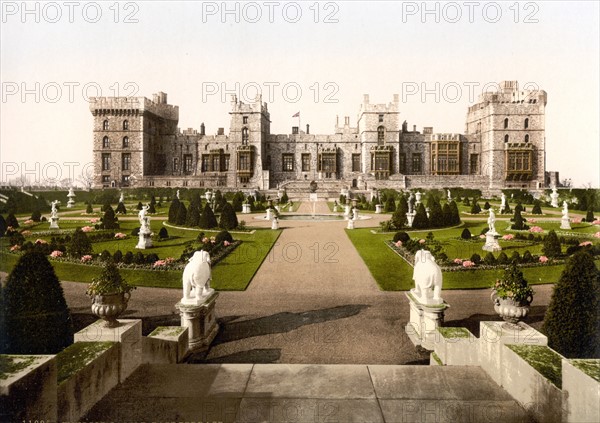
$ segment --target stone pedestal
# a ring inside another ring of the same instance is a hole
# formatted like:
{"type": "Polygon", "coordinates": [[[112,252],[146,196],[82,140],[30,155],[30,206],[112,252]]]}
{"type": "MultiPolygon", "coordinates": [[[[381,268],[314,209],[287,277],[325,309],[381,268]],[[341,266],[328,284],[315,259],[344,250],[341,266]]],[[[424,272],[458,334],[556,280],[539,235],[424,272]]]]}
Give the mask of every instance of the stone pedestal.
{"type": "Polygon", "coordinates": [[[275,217],[272,221],[271,228],[272,230],[276,230],[279,229],[278,219],[276,218],[275,217]]]}
{"type": "Polygon", "coordinates": [[[570,221],[569,217],[562,216],[560,229],[572,230],[571,229],[570,221]]]}
{"type": "Polygon", "coordinates": [[[444,312],[449,306],[447,303],[427,305],[420,303],[410,292],[405,293],[409,301],[410,309],[410,320],[407,324],[405,330],[411,341],[415,346],[419,345],[428,350],[433,351],[438,327],[442,326],[444,318],[444,312]]]}
{"type": "Polygon", "coordinates": [[[495,232],[491,232],[489,230],[486,234],[486,240],[485,244],[482,248],[482,250],[490,252],[494,252],[501,251],[502,249],[498,242],[497,238],[495,238],[499,235],[495,232]]]}
{"type": "Polygon", "coordinates": [[[344,216],[347,217],[350,215],[351,209],[349,204],[346,204],[344,208],[344,216]]]}
{"type": "Polygon", "coordinates": [[[217,334],[219,327],[217,323],[214,309],[219,293],[215,292],[199,305],[187,305],[180,303],[176,303],[176,308],[180,311],[181,321],[181,327],[188,327],[188,346],[190,352],[199,352],[207,350],[217,334]]]}
{"type": "Polygon", "coordinates": [[[242,204],[242,212],[243,214],[247,214],[251,213],[251,211],[250,204],[242,204]]]}
{"type": "Polygon", "coordinates": [[[272,220],[274,215],[273,210],[274,209],[268,208],[266,211],[266,219],[268,220],[272,220]]]}
{"type": "Polygon", "coordinates": [[[71,199],[69,199],[67,203],[67,208],[73,208],[75,204],[75,201],[71,199]]]}
{"type": "Polygon", "coordinates": [[[558,193],[554,192],[550,195],[551,199],[551,206],[555,208],[559,208],[558,197],[559,197],[558,193]]]}
{"type": "Polygon", "coordinates": [[[142,228],[139,233],[139,238],[138,243],[135,248],[140,249],[147,249],[152,247],[153,245],[151,237],[151,233],[149,230],[145,230],[142,228]]]}
{"type": "Polygon", "coordinates": [[[57,217],[50,217],[50,229],[60,229],[58,224],[59,218],[57,217]]]}
{"type": "Polygon", "coordinates": [[[413,211],[413,212],[406,213],[407,221],[407,225],[408,227],[412,227],[413,222],[416,214],[417,213],[413,211]]]}
{"type": "Polygon", "coordinates": [[[74,334],[74,342],[118,342],[122,344],[120,348],[120,359],[119,382],[123,382],[142,362],[142,353],[143,347],[142,342],[142,321],[138,319],[118,319],[119,326],[114,328],[106,328],[104,320],[99,320],[91,325],[74,334]]]}
{"type": "Polygon", "coordinates": [[[358,220],[359,218],[359,210],[357,208],[353,208],[352,213],[352,219],[354,220],[358,220]]]}
{"type": "Polygon", "coordinates": [[[348,222],[347,229],[354,229],[354,220],[350,218],[349,220],[348,218],[348,222]]]}
{"type": "Polygon", "coordinates": [[[380,204],[378,204],[374,207],[376,207],[375,213],[377,214],[381,214],[383,210],[383,206],[380,204]]]}
{"type": "Polygon", "coordinates": [[[274,207],[275,209],[278,213],[281,212],[281,209],[279,205],[275,205],[274,207]]]}
{"type": "Polygon", "coordinates": [[[183,361],[188,351],[188,329],[180,326],[159,326],[151,333],[146,337],[143,338],[144,343],[143,354],[143,363],[177,364],[183,361]]]}

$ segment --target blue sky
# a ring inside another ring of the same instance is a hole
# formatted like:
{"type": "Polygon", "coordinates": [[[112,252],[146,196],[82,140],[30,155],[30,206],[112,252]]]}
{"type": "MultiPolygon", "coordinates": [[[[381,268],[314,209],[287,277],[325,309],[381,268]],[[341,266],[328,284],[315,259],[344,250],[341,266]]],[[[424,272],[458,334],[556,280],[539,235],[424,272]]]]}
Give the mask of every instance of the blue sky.
{"type": "Polygon", "coordinates": [[[22,2],[2,2],[1,45],[0,159],[3,163],[1,179],[10,179],[17,166],[42,179],[55,178],[57,165],[65,178],[71,162],[79,163],[79,169],[91,161],[92,121],[84,95],[101,91],[102,95],[132,94],[151,97],[154,92],[167,91],[169,102],[180,106],[180,128],[198,128],[203,121],[209,134],[228,126],[229,97],[222,98],[223,90],[237,91],[241,98],[253,97],[258,85],[266,101],[272,86],[271,116],[273,133],[288,133],[297,120],[290,117],[300,110],[303,124],[310,123],[312,133],[332,133],[336,117],[350,116],[354,125],[364,92],[370,94],[371,102],[391,102],[394,93],[401,94],[401,119],[416,127],[431,126],[438,132],[463,132],[471,85],[477,95],[485,84],[509,80],[533,84],[549,92],[546,119],[547,169],[561,171],[561,177],[571,177],[576,185],[600,186],[599,111],[599,2],[476,2],[471,17],[467,2],[341,2],[274,2],[271,23],[268,2],[228,2],[226,7],[239,13],[222,14],[224,2],[182,2],[77,2],[70,19],[66,2],[28,3],[29,14],[23,14],[22,2]],[[421,98],[423,88],[432,92],[421,98]],[[419,93],[409,95],[416,86],[419,93]],[[69,99],[69,85],[74,97],[69,99]],[[433,13],[423,14],[425,7],[433,13]],[[32,92],[23,96],[24,88],[32,92]]]}

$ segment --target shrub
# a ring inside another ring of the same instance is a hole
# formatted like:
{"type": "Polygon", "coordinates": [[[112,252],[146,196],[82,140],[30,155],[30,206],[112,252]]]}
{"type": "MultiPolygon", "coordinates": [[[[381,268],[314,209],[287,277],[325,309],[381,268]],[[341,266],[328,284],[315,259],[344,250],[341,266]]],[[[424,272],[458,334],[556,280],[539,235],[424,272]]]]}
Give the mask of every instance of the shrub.
{"type": "Polygon", "coordinates": [[[153,264],[160,259],[156,253],[151,253],[147,255],[145,259],[146,264],[153,264]]]}
{"type": "Polygon", "coordinates": [[[7,224],[6,221],[2,215],[0,215],[0,237],[4,236],[5,233],[7,228],[7,224]]]}
{"type": "Polygon", "coordinates": [[[392,215],[391,220],[392,225],[397,229],[403,228],[407,223],[407,219],[406,214],[408,211],[408,204],[404,196],[401,196],[398,206],[392,215]]]}
{"type": "Polygon", "coordinates": [[[521,257],[518,251],[513,251],[513,253],[511,255],[510,260],[511,262],[520,263],[521,261],[521,257]]]}
{"type": "Polygon", "coordinates": [[[201,207],[196,203],[195,202],[190,204],[187,215],[187,226],[193,227],[197,227],[199,225],[200,219],[200,211],[199,207],[201,207]]]}
{"type": "Polygon", "coordinates": [[[595,219],[592,205],[590,205],[587,211],[585,220],[590,223],[594,221],[595,219]]]}
{"type": "Polygon", "coordinates": [[[14,214],[13,213],[9,213],[6,219],[6,225],[11,227],[14,229],[18,228],[19,226],[19,224],[14,214]]]}
{"type": "Polygon", "coordinates": [[[92,254],[93,250],[91,242],[88,237],[87,234],[82,231],[81,228],[76,228],[74,233],[68,246],[67,250],[70,256],[74,257],[79,258],[84,255],[92,254]]]}
{"type": "Polygon", "coordinates": [[[208,203],[207,203],[204,208],[200,218],[199,227],[205,229],[209,229],[217,227],[218,225],[217,221],[212,209],[208,203]]]}
{"type": "Polygon", "coordinates": [[[529,250],[526,250],[523,254],[522,258],[522,262],[525,263],[530,263],[534,261],[534,259],[532,255],[529,250]]]}
{"type": "Polygon", "coordinates": [[[158,235],[160,239],[167,239],[169,236],[167,229],[163,226],[160,230],[158,235]]]}
{"type": "Polygon", "coordinates": [[[403,243],[409,242],[410,238],[409,234],[403,231],[398,231],[400,232],[396,232],[393,237],[393,242],[401,241],[403,243]]]}
{"type": "Polygon", "coordinates": [[[142,210],[143,206],[143,203],[142,205],[141,201],[136,205],[136,209],[139,210],[137,211],[142,210]]]}
{"type": "Polygon", "coordinates": [[[598,305],[600,301],[600,273],[596,267],[592,256],[584,250],[575,254],[568,259],[564,270],[554,289],[551,300],[546,313],[542,330],[548,337],[548,346],[554,349],[567,358],[600,358],[600,316],[598,312],[598,305]]]}
{"type": "Polygon", "coordinates": [[[112,259],[110,252],[107,250],[103,250],[99,256],[102,261],[108,261],[112,259]]]}
{"type": "Polygon", "coordinates": [[[494,288],[499,298],[503,298],[504,299],[509,298],[517,302],[529,302],[532,300],[534,292],[527,282],[524,278],[522,273],[514,261],[511,265],[506,268],[502,279],[496,281],[494,288]]]}
{"type": "Polygon", "coordinates": [[[168,213],[168,222],[172,224],[176,224],[177,222],[177,216],[180,202],[176,197],[171,203],[168,213]]]}
{"type": "Polygon", "coordinates": [[[151,202],[149,205],[147,213],[148,212],[150,214],[155,214],[156,212],[155,205],[156,204],[151,202]]]}
{"type": "Polygon", "coordinates": [[[493,253],[492,252],[488,252],[484,258],[484,264],[489,265],[495,265],[496,263],[496,259],[493,253]]]}
{"type": "Polygon", "coordinates": [[[123,202],[119,202],[116,209],[116,213],[119,214],[126,214],[127,212],[125,205],[124,206],[123,202]]]}
{"type": "Polygon", "coordinates": [[[468,197],[465,197],[463,201],[463,205],[466,206],[471,206],[471,205],[470,201],[468,197]]]}
{"type": "Polygon", "coordinates": [[[460,237],[463,239],[468,240],[470,240],[472,237],[472,235],[469,229],[468,228],[464,228],[462,232],[460,237]]]}
{"type": "Polygon", "coordinates": [[[500,265],[505,265],[509,263],[509,259],[505,252],[502,251],[498,256],[497,259],[497,263],[500,265]]]}
{"type": "Polygon", "coordinates": [[[132,236],[138,236],[140,231],[141,227],[137,227],[133,229],[131,233],[132,236]]]}
{"type": "Polygon", "coordinates": [[[486,210],[489,210],[491,206],[488,201],[486,201],[483,208],[486,210]]]}
{"type": "Polygon", "coordinates": [[[430,212],[429,219],[430,226],[435,228],[444,226],[445,223],[442,208],[438,200],[434,198],[431,202],[430,212]]]}
{"type": "Polygon", "coordinates": [[[481,263],[481,256],[479,254],[475,253],[470,257],[470,261],[471,261],[477,265],[481,263]]]}
{"type": "Polygon", "coordinates": [[[108,260],[104,264],[99,277],[93,278],[86,291],[86,293],[89,297],[93,297],[97,295],[101,295],[123,293],[127,293],[136,288],[136,287],[128,284],[122,277],[116,265],[112,260],[108,260]]]}
{"type": "Polygon", "coordinates": [[[396,206],[395,201],[393,197],[389,197],[385,203],[384,206],[384,212],[393,212],[396,210],[396,206]]]}
{"type": "Polygon", "coordinates": [[[222,209],[220,217],[219,226],[220,228],[228,230],[235,229],[238,225],[238,220],[235,212],[231,204],[225,202],[222,209]]]}
{"type": "Polygon", "coordinates": [[[122,250],[116,250],[112,258],[115,263],[120,263],[122,260],[123,262],[123,253],[120,251],[122,250]]]}
{"type": "Polygon", "coordinates": [[[521,215],[521,210],[517,207],[515,207],[515,211],[513,220],[514,220],[512,227],[513,230],[525,230],[529,229],[529,226],[524,223],[525,221],[521,215]]]}
{"type": "Polygon", "coordinates": [[[425,229],[429,227],[429,220],[426,213],[423,203],[420,203],[416,211],[412,226],[413,229],[425,229]]]}
{"type": "Polygon", "coordinates": [[[236,212],[241,212],[243,208],[244,195],[240,191],[236,192],[232,200],[232,206],[236,212]]]}
{"type": "Polygon", "coordinates": [[[41,220],[41,212],[38,210],[34,210],[30,218],[32,220],[35,222],[40,222],[41,220]]]}
{"type": "Polygon", "coordinates": [[[540,215],[542,214],[541,203],[539,200],[535,200],[534,203],[532,210],[532,214],[540,215]]]}
{"type": "Polygon", "coordinates": [[[93,212],[93,207],[91,203],[92,202],[88,202],[86,208],[86,213],[88,214],[92,214],[93,212]]]}
{"type": "Polygon", "coordinates": [[[117,219],[114,211],[110,205],[109,204],[105,211],[100,227],[103,229],[117,229],[119,228],[118,219],[117,219]]]}
{"type": "Polygon", "coordinates": [[[145,264],[146,261],[145,258],[144,254],[138,251],[134,256],[133,259],[133,263],[138,264],[145,264]]]}
{"type": "Polygon", "coordinates": [[[289,200],[289,198],[285,190],[280,200],[280,204],[287,204],[289,200]]]}
{"type": "Polygon", "coordinates": [[[2,319],[0,352],[14,354],[56,354],[73,342],[72,321],[64,296],[63,290],[51,264],[43,254],[35,252],[23,254],[8,277],[5,287],[2,291],[1,306],[2,319]]]}
{"type": "Polygon", "coordinates": [[[132,264],[134,260],[134,256],[132,252],[130,251],[128,251],[123,257],[123,263],[126,264],[132,264]]]}
{"type": "Polygon", "coordinates": [[[234,241],[232,235],[226,230],[222,231],[221,231],[216,235],[215,240],[215,244],[219,244],[225,241],[231,243],[234,241]]]}
{"type": "Polygon", "coordinates": [[[178,225],[185,225],[187,221],[187,210],[183,202],[179,202],[179,206],[178,207],[176,221],[175,223],[178,225]]]}
{"type": "Polygon", "coordinates": [[[481,208],[476,200],[474,200],[470,211],[471,214],[478,214],[481,212],[481,208]]]}
{"type": "Polygon", "coordinates": [[[453,225],[457,225],[461,223],[460,214],[457,203],[453,200],[450,204],[450,207],[452,216],[452,220],[451,224],[453,225]]]}
{"type": "Polygon", "coordinates": [[[558,257],[561,253],[561,247],[559,239],[554,230],[550,230],[548,234],[544,239],[544,243],[542,249],[543,253],[549,258],[558,257]]]}

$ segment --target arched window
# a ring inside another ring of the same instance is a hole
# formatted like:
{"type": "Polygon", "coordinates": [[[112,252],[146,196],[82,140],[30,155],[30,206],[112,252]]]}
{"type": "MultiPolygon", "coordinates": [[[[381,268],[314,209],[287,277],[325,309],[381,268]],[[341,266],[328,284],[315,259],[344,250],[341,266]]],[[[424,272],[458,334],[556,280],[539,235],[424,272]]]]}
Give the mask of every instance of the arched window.
{"type": "Polygon", "coordinates": [[[242,144],[247,146],[249,138],[249,133],[248,128],[244,127],[242,130],[242,144]]]}
{"type": "Polygon", "coordinates": [[[509,122],[508,118],[505,118],[504,121],[504,129],[507,129],[508,127],[508,122],[509,122]]]}
{"type": "Polygon", "coordinates": [[[109,148],[110,146],[110,144],[108,136],[104,136],[103,138],[102,147],[105,148],[109,148]]]}
{"type": "Polygon", "coordinates": [[[526,142],[524,143],[528,143],[529,141],[529,134],[526,134],[525,137],[524,141],[526,142]]]}
{"type": "Polygon", "coordinates": [[[103,123],[103,130],[108,130],[109,128],[109,122],[108,120],[104,120],[103,123]]]}
{"type": "Polygon", "coordinates": [[[125,137],[123,137],[122,147],[125,148],[129,148],[129,139],[126,135],[125,137]]]}
{"type": "Polygon", "coordinates": [[[377,129],[377,143],[378,145],[382,145],[384,144],[385,134],[385,129],[383,126],[379,126],[377,129]]]}
{"type": "Polygon", "coordinates": [[[129,130],[129,124],[128,120],[124,120],[123,123],[123,130],[129,130]]]}
{"type": "Polygon", "coordinates": [[[524,129],[528,129],[529,127],[529,118],[526,118],[524,122],[524,129]]]}
{"type": "Polygon", "coordinates": [[[507,133],[504,138],[504,142],[507,143],[509,140],[509,136],[507,133]]]}

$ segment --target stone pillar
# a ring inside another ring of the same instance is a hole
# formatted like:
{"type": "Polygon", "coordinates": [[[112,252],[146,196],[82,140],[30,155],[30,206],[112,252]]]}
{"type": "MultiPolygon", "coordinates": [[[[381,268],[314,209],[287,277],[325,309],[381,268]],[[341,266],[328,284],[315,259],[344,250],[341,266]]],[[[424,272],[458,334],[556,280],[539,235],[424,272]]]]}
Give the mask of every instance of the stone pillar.
{"type": "Polygon", "coordinates": [[[50,229],[60,229],[58,223],[59,218],[57,217],[50,217],[50,229]]]}
{"type": "Polygon", "coordinates": [[[347,229],[354,229],[354,220],[351,218],[348,219],[347,229]]]}
{"type": "Polygon", "coordinates": [[[570,219],[568,216],[563,216],[561,220],[561,224],[560,229],[571,230],[570,219]]]}
{"type": "Polygon", "coordinates": [[[181,327],[188,327],[188,346],[190,352],[199,352],[207,350],[217,334],[219,327],[217,323],[214,309],[219,293],[214,291],[201,305],[187,305],[180,302],[176,304],[176,308],[180,311],[181,321],[181,327]]]}
{"type": "Polygon", "coordinates": [[[494,232],[489,231],[484,235],[486,236],[486,240],[485,244],[482,248],[482,250],[486,251],[493,252],[501,251],[502,249],[498,242],[497,238],[496,237],[498,234],[494,232]]]}
{"type": "Polygon", "coordinates": [[[377,204],[376,206],[376,210],[375,213],[377,214],[381,214],[383,210],[383,206],[381,204],[377,204]]]}
{"type": "Polygon", "coordinates": [[[246,204],[242,204],[242,212],[243,214],[247,214],[251,213],[250,204],[244,203],[246,204]]]}
{"type": "Polygon", "coordinates": [[[419,345],[426,349],[433,351],[437,334],[437,328],[443,324],[445,310],[450,306],[447,303],[426,305],[421,303],[415,299],[411,293],[407,292],[405,294],[409,300],[410,310],[410,319],[406,326],[405,330],[411,341],[415,346],[419,345]]]}
{"type": "Polygon", "coordinates": [[[273,209],[269,208],[266,211],[266,219],[268,220],[272,220],[273,216],[273,209]]]}
{"type": "Polygon", "coordinates": [[[359,218],[359,211],[356,207],[354,208],[353,208],[352,212],[353,216],[352,219],[354,220],[358,220],[359,218]]]}
{"type": "Polygon", "coordinates": [[[140,230],[138,243],[135,248],[138,249],[147,249],[152,247],[153,243],[151,237],[151,231],[142,227],[140,230]]]}
{"type": "Polygon", "coordinates": [[[407,214],[406,212],[407,221],[407,225],[408,227],[412,227],[412,226],[416,212],[408,212],[407,214]]]}

